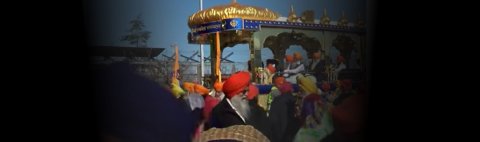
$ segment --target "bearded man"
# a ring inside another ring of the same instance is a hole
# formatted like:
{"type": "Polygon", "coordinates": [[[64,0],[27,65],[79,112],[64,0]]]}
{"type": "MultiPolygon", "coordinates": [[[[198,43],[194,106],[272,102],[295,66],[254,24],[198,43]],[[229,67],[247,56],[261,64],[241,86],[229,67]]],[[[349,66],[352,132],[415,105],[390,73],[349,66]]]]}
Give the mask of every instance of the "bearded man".
{"type": "Polygon", "coordinates": [[[210,118],[210,122],[212,127],[223,128],[228,127],[234,125],[247,125],[247,121],[250,115],[250,108],[248,98],[247,96],[253,96],[249,93],[254,93],[254,91],[249,91],[250,79],[250,74],[247,72],[237,72],[227,79],[223,84],[222,90],[225,95],[225,97],[219,104],[214,107],[211,113],[210,118]]]}

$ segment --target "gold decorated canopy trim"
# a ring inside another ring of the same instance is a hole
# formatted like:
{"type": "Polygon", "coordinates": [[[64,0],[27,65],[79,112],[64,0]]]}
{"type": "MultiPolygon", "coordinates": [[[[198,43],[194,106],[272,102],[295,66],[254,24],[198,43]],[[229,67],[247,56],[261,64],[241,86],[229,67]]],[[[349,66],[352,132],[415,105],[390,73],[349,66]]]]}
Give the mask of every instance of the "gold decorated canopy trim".
{"type": "Polygon", "coordinates": [[[255,20],[275,20],[281,16],[277,13],[270,10],[266,8],[262,8],[253,6],[249,6],[241,5],[235,2],[227,5],[221,5],[212,7],[195,13],[189,17],[188,24],[190,28],[194,25],[202,24],[204,23],[223,20],[224,19],[235,18],[239,18],[255,20]]]}

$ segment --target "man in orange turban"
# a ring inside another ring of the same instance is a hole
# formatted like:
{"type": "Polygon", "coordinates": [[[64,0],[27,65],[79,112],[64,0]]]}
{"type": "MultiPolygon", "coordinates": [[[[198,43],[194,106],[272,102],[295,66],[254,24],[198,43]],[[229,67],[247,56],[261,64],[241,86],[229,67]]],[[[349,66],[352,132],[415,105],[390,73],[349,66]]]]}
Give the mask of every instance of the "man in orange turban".
{"type": "Polygon", "coordinates": [[[218,81],[217,80],[214,84],[214,87],[215,91],[222,91],[223,85],[224,84],[218,81]]]}
{"type": "Polygon", "coordinates": [[[253,96],[248,93],[255,93],[249,90],[250,80],[250,76],[249,72],[237,72],[229,77],[223,84],[222,90],[226,97],[217,105],[213,109],[210,116],[210,123],[212,127],[223,128],[228,127],[234,125],[247,125],[247,120],[250,114],[250,109],[247,98],[253,96]]]}
{"type": "Polygon", "coordinates": [[[286,57],[285,58],[287,63],[293,63],[294,61],[294,57],[291,55],[286,55],[286,57]]]}
{"type": "Polygon", "coordinates": [[[204,100],[202,96],[199,94],[205,93],[205,91],[208,95],[208,89],[198,84],[193,83],[189,82],[184,82],[183,85],[184,87],[188,92],[183,98],[188,104],[190,107],[192,111],[196,109],[194,108],[202,109],[204,106],[204,100]]]}
{"type": "Polygon", "coordinates": [[[194,93],[194,88],[195,84],[190,82],[184,82],[183,84],[183,88],[189,93],[194,93]]]}
{"type": "Polygon", "coordinates": [[[204,95],[208,95],[210,91],[205,87],[199,84],[195,84],[194,87],[195,92],[203,96],[204,95]]]}
{"type": "Polygon", "coordinates": [[[295,52],[293,56],[294,56],[294,59],[295,63],[290,64],[284,71],[284,76],[287,77],[287,81],[292,82],[290,83],[295,83],[296,74],[297,76],[299,73],[303,73],[305,70],[305,68],[302,62],[302,56],[299,52],[295,52]]]}
{"type": "Polygon", "coordinates": [[[217,80],[214,84],[214,97],[220,101],[225,97],[225,94],[223,92],[223,83],[218,81],[217,80]]]}
{"type": "Polygon", "coordinates": [[[290,66],[294,63],[294,59],[293,55],[286,55],[285,58],[285,63],[284,70],[290,69],[290,66]]]}

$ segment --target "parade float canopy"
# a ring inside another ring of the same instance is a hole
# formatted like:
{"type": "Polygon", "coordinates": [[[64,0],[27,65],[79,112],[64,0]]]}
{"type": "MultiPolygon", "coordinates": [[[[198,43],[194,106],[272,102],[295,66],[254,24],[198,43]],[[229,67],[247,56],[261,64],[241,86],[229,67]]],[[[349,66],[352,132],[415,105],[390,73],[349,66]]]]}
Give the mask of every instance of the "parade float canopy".
{"type": "MultiPolygon", "coordinates": [[[[349,23],[346,18],[343,12],[342,18],[337,21],[331,21],[326,14],[326,9],[321,19],[311,19],[311,22],[302,22],[301,20],[287,21],[288,17],[281,17],[281,15],[269,9],[253,6],[242,5],[234,1],[231,4],[214,6],[204,10],[199,11],[191,15],[188,20],[188,25],[190,29],[188,36],[189,43],[194,44],[209,44],[208,35],[212,34],[216,32],[227,33],[230,31],[243,31],[247,33],[261,31],[261,28],[301,29],[319,31],[327,31],[349,33],[363,33],[365,29],[363,28],[354,27],[353,23],[349,23]]],[[[229,36],[239,36],[234,34],[233,34],[229,36]]],[[[291,10],[293,12],[293,6],[291,10]]],[[[302,18],[300,16],[296,18],[302,18]]]]}
{"type": "Polygon", "coordinates": [[[197,25],[216,21],[220,21],[226,19],[235,18],[239,18],[255,20],[268,20],[272,21],[277,19],[281,16],[279,14],[266,8],[261,8],[261,7],[241,5],[235,1],[227,5],[220,5],[209,8],[195,13],[189,17],[188,25],[191,29],[197,25]]]}
{"type": "MultiPolygon", "coordinates": [[[[210,44],[210,49],[211,61],[215,61],[221,58],[222,49],[229,47],[233,47],[238,44],[248,44],[251,66],[250,71],[258,73],[263,72],[262,65],[262,48],[269,48],[272,52],[275,59],[284,59],[287,49],[292,45],[301,45],[304,50],[308,53],[313,53],[319,50],[323,50],[328,51],[326,46],[334,46],[341,49],[354,47],[353,37],[355,37],[360,48],[365,48],[365,43],[364,38],[366,34],[365,22],[360,18],[354,23],[348,19],[343,11],[338,20],[334,21],[327,14],[325,9],[320,19],[315,19],[314,10],[307,10],[297,16],[292,4],[288,17],[282,17],[277,13],[269,9],[252,6],[241,5],[234,0],[229,4],[214,6],[204,10],[199,11],[191,15],[188,20],[188,25],[190,29],[187,36],[189,44],[210,44]]],[[[222,77],[219,73],[220,63],[211,62],[212,77],[211,81],[216,80],[216,77],[222,77]]],[[[252,80],[259,82],[257,76],[253,75],[252,80]]],[[[306,58],[310,59],[313,54],[308,54],[306,58]]],[[[282,63],[280,63],[278,68],[283,68],[282,63]]],[[[268,86],[264,89],[268,90],[268,86]]]]}

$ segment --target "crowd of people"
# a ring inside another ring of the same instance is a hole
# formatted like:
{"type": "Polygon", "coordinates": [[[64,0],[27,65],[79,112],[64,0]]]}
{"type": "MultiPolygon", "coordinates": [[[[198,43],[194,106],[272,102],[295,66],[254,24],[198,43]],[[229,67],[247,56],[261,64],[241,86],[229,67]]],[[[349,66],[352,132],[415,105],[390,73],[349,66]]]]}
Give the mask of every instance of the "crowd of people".
{"type": "MultiPolygon", "coordinates": [[[[259,102],[259,89],[252,80],[252,72],[240,71],[232,75],[226,80],[222,82],[217,80],[210,89],[198,83],[174,81],[170,84],[162,86],[140,75],[126,63],[113,64],[95,68],[97,113],[100,126],[98,133],[104,141],[204,141],[217,140],[290,142],[294,141],[337,142],[344,142],[361,141],[365,104],[366,86],[352,87],[352,80],[346,79],[338,80],[336,85],[332,85],[326,81],[325,62],[321,57],[321,52],[313,53],[313,58],[308,66],[301,62],[302,58],[297,52],[293,56],[287,55],[286,60],[287,66],[279,76],[275,64],[267,64],[272,87],[269,96],[268,107],[260,107],[259,102]],[[302,74],[306,70],[313,71],[313,79],[302,74]],[[294,80],[290,79],[290,75],[295,75],[294,80]],[[298,91],[293,88],[298,85],[298,91]]],[[[338,57],[339,68],[343,63],[343,57],[338,57]]]]}

